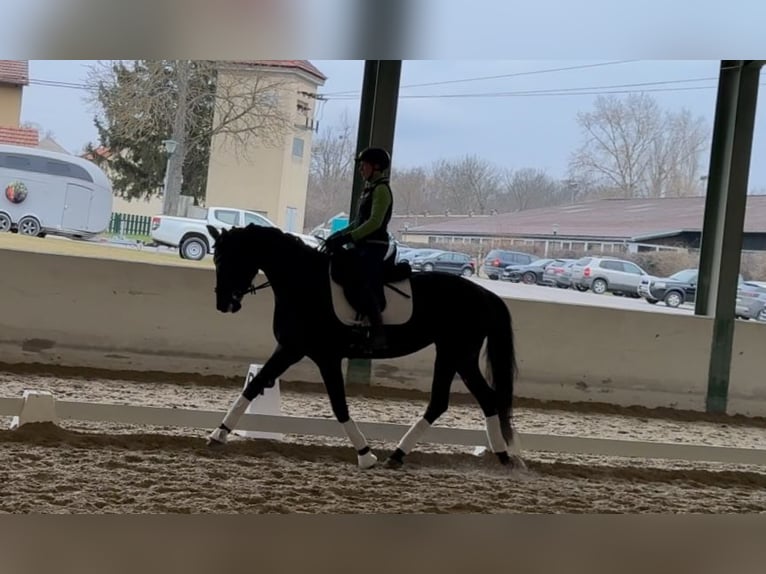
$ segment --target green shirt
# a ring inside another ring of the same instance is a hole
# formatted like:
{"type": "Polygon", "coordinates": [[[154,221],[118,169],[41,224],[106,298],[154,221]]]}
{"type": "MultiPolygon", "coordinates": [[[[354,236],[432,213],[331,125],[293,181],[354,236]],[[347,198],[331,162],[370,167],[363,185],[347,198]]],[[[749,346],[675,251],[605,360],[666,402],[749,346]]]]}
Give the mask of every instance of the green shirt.
{"type": "Polygon", "coordinates": [[[384,179],[377,173],[378,177],[374,178],[368,188],[363,192],[372,194],[371,201],[371,211],[369,217],[364,221],[358,221],[356,216],[350,226],[351,230],[350,234],[353,241],[358,241],[365,238],[376,231],[380,229],[385,225],[387,213],[392,204],[392,200],[390,189],[386,183],[378,183],[379,180],[384,179]]]}

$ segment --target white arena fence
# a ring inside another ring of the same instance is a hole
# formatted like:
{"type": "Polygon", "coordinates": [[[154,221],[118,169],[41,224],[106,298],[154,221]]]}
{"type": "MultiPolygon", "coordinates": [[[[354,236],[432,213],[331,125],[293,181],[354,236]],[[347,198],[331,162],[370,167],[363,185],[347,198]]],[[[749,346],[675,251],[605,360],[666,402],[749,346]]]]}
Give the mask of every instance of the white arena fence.
{"type": "MultiPolygon", "coordinates": [[[[155,426],[169,426],[211,430],[217,428],[226,412],[176,408],[154,407],[58,400],[49,392],[26,390],[22,397],[0,397],[0,416],[14,416],[11,429],[33,422],[58,422],[62,420],[69,420],[155,426]]],[[[522,452],[536,451],[555,453],[651,459],[662,459],[756,465],[766,466],[766,450],[734,447],[569,436],[519,433],[522,452]]],[[[275,387],[266,391],[272,393],[272,397],[259,396],[240,420],[237,431],[246,436],[261,436],[278,439],[283,434],[311,435],[346,438],[345,430],[335,419],[289,416],[281,414],[278,400],[279,388],[278,382],[275,387]],[[259,401],[270,413],[256,411],[259,401]]],[[[433,444],[487,447],[486,430],[442,427],[436,426],[429,428],[420,441],[433,444]]],[[[388,423],[357,421],[360,430],[371,440],[396,443],[408,429],[408,425],[388,423]]],[[[251,365],[250,372],[258,369],[261,365],[251,365]]]]}

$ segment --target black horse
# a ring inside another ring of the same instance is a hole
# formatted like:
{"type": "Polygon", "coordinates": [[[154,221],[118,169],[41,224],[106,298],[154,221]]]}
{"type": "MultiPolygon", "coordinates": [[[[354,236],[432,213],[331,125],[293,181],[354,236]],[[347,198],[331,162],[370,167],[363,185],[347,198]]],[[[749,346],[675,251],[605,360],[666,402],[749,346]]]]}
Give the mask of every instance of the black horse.
{"type": "MultiPolygon", "coordinates": [[[[275,302],[273,329],[277,345],[272,355],[233,403],[219,427],[209,435],[208,445],[223,445],[250,403],[290,367],[306,356],[319,368],[335,417],[344,427],[358,455],[359,467],[373,467],[377,460],[348,411],[341,360],[363,356],[356,349],[358,329],[340,319],[337,290],[334,295],[330,269],[336,267],[336,257],[305,244],[300,238],[276,229],[252,225],[220,231],[208,225],[209,234],[215,239],[216,305],[220,312],[237,312],[245,295],[267,285],[272,286],[275,302]],[[253,283],[259,270],[265,273],[268,283],[254,288],[253,283]]],[[[419,351],[431,344],[435,344],[436,356],[430,400],[424,413],[407,432],[386,462],[386,466],[399,467],[421,436],[448,408],[450,387],[457,373],[479,403],[485,417],[488,445],[502,464],[523,467],[511,419],[514,379],[517,371],[511,317],[505,302],[497,295],[466,278],[438,273],[416,273],[403,279],[400,267],[390,266],[387,293],[388,308],[411,305],[404,320],[386,322],[385,330],[390,346],[368,358],[399,357],[419,351]],[[480,352],[486,339],[486,380],[480,369],[480,352]]]]}

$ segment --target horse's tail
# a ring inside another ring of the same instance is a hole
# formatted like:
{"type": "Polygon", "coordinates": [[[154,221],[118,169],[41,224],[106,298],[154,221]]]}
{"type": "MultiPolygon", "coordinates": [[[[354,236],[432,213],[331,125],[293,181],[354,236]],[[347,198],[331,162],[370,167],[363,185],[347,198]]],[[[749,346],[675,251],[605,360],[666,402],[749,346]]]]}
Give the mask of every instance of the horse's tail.
{"type": "Polygon", "coordinates": [[[514,444],[513,428],[511,423],[514,388],[514,381],[518,373],[515,351],[514,335],[511,314],[503,299],[493,293],[488,296],[490,302],[489,309],[489,327],[486,350],[486,378],[490,385],[494,389],[498,403],[498,411],[502,434],[509,446],[514,444]]]}

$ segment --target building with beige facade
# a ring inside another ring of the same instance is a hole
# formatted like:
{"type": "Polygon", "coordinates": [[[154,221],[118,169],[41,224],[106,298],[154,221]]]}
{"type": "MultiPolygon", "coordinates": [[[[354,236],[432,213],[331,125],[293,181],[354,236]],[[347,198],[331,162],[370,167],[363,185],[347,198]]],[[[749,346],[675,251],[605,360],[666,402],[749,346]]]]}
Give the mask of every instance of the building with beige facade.
{"type": "Polygon", "coordinates": [[[29,71],[28,60],[0,60],[0,143],[14,145],[18,145],[30,147],[37,147],[39,142],[39,134],[36,129],[21,127],[21,113],[24,87],[29,84],[29,71]]]}
{"type": "Polygon", "coordinates": [[[316,125],[315,115],[317,89],[325,83],[326,77],[307,60],[276,60],[233,62],[220,72],[223,82],[226,74],[237,74],[241,77],[251,76],[254,84],[265,75],[281,79],[278,98],[282,112],[293,117],[291,129],[283,137],[281,143],[254,141],[245,158],[233,152],[224,135],[215,136],[212,141],[205,204],[246,209],[262,213],[284,230],[303,232],[305,209],[311,156],[312,138],[316,125]]]}

